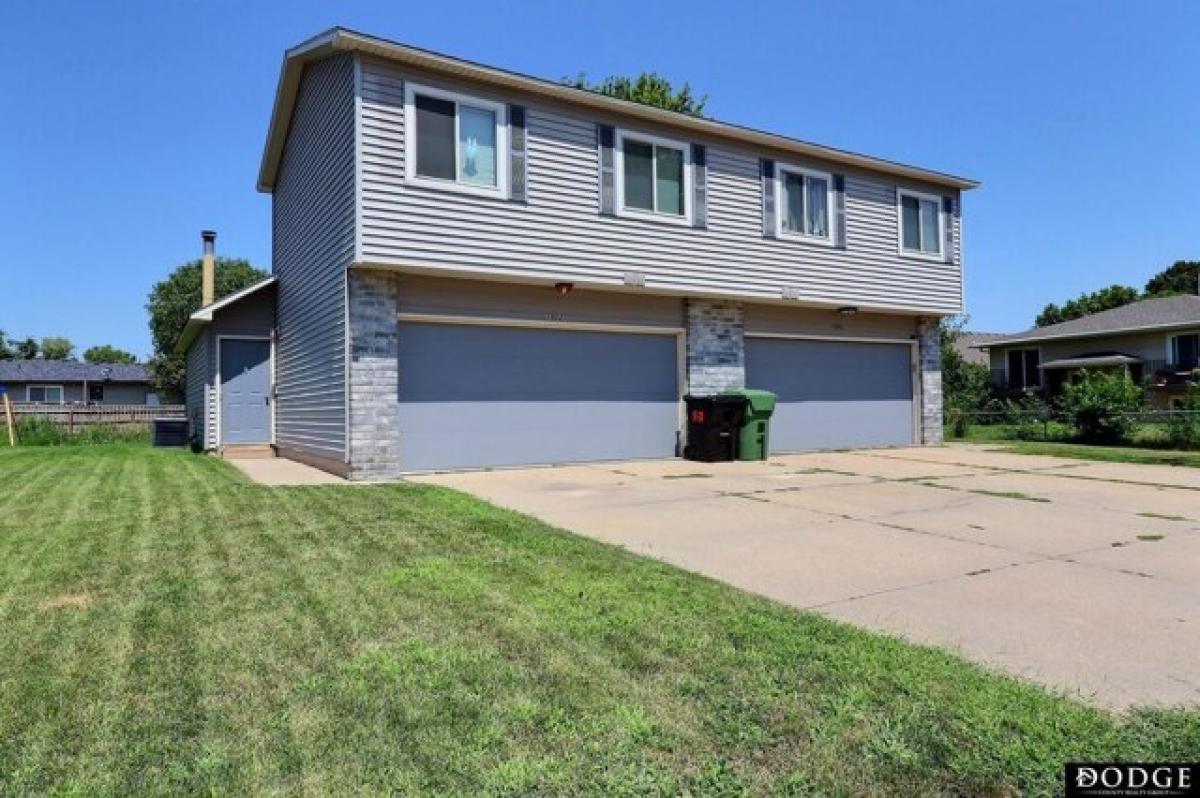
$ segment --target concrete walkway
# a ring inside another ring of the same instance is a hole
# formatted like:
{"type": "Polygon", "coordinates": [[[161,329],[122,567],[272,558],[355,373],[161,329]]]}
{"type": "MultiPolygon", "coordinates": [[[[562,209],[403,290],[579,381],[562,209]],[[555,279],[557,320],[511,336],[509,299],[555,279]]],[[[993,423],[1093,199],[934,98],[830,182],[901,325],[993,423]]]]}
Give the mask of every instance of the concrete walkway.
{"type": "Polygon", "coordinates": [[[1110,707],[1149,704],[1200,704],[1200,469],[1099,463],[999,453],[980,445],[777,456],[767,463],[700,464],[678,460],[634,462],[422,476],[415,480],[458,488],[582,534],[650,555],[784,602],[873,629],[956,650],[971,659],[1110,707]]]}
{"type": "Polygon", "coordinates": [[[337,476],[305,464],[283,458],[237,458],[231,457],[226,459],[253,481],[268,486],[294,486],[340,484],[352,484],[337,476]]]}

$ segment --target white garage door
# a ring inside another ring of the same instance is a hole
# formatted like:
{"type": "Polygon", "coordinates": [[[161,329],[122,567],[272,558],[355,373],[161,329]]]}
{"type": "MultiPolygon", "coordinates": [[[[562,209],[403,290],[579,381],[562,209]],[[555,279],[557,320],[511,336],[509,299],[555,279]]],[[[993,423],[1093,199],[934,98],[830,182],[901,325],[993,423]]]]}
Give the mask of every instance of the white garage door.
{"type": "Polygon", "coordinates": [[[746,386],[769,390],[778,394],[777,408],[771,423],[770,447],[774,451],[845,448],[911,444],[913,440],[913,405],[911,347],[907,344],[841,342],[762,338],[746,338],[746,386]]]}
{"type": "Polygon", "coordinates": [[[679,399],[675,334],[646,334],[413,322],[400,324],[399,379],[399,443],[401,466],[408,471],[674,456],[676,448],[679,399]]]}

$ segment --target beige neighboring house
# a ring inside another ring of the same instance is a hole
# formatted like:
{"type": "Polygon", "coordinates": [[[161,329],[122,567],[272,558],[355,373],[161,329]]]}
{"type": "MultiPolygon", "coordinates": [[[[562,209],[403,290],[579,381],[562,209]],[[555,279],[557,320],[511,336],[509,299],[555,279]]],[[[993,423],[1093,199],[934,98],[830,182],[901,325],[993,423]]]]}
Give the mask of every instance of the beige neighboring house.
{"type": "Polygon", "coordinates": [[[1178,405],[1188,385],[1200,381],[1200,295],[1182,295],[1144,300],[1077,319],[974,344],[989,355],[992,384],[1016,392],[1038,392],[1053,395],[1071,375],[1083,369],[1124,369],[1147,388],[1148,400],[1156,407],[1168,408],[1178,405]]]}

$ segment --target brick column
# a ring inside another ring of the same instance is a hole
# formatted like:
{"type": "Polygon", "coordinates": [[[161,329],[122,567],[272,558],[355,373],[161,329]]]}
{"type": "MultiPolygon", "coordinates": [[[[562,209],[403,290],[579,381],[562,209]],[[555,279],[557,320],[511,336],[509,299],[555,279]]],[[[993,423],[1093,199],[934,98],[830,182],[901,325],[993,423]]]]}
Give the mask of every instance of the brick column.
{"type": "Polygon", "coordinates": [[[392,274],[351,269],[348,274],[349,326],[349,367],[350,479],[374,479],[394,477],[399,473],[398,341],[398,279],[392,274]]]}
{"type": "Polygon", "coordinates": [[[685,306],[687,387],[689,393],[699,395],[718,393],[723,390],[745,387],[744,348],[744,311],[740,302],[698,299],[687,299],[685,306]]]}
{"type": "Polygon", "coordinates": [[[936,317],[920,317],[917,324],[918,342],[918,366],[920,375],[921,395],[921,442],[926,445],[934,445],[943,443],[943,415],[941,357],[941,341],[939,321],[936,317]]]}

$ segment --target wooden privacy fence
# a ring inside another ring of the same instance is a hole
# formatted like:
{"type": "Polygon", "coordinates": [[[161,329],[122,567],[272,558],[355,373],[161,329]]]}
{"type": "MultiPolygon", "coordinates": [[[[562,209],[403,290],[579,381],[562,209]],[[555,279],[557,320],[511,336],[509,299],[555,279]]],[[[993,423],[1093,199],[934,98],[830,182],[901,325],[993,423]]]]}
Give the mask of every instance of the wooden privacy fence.
{"type": "Polygon", "coordinates": [[[151,421],[156,418],[186,418],[185,405],[162,405],[158,406],[138,405],[61,405],[26,403],[13,403],[12,408],[17,421],[23,418],[38,417],[66,426],[71,433],[82,426],[101,425],[125,427],[144,426],[148,428],[151,421]]]}

